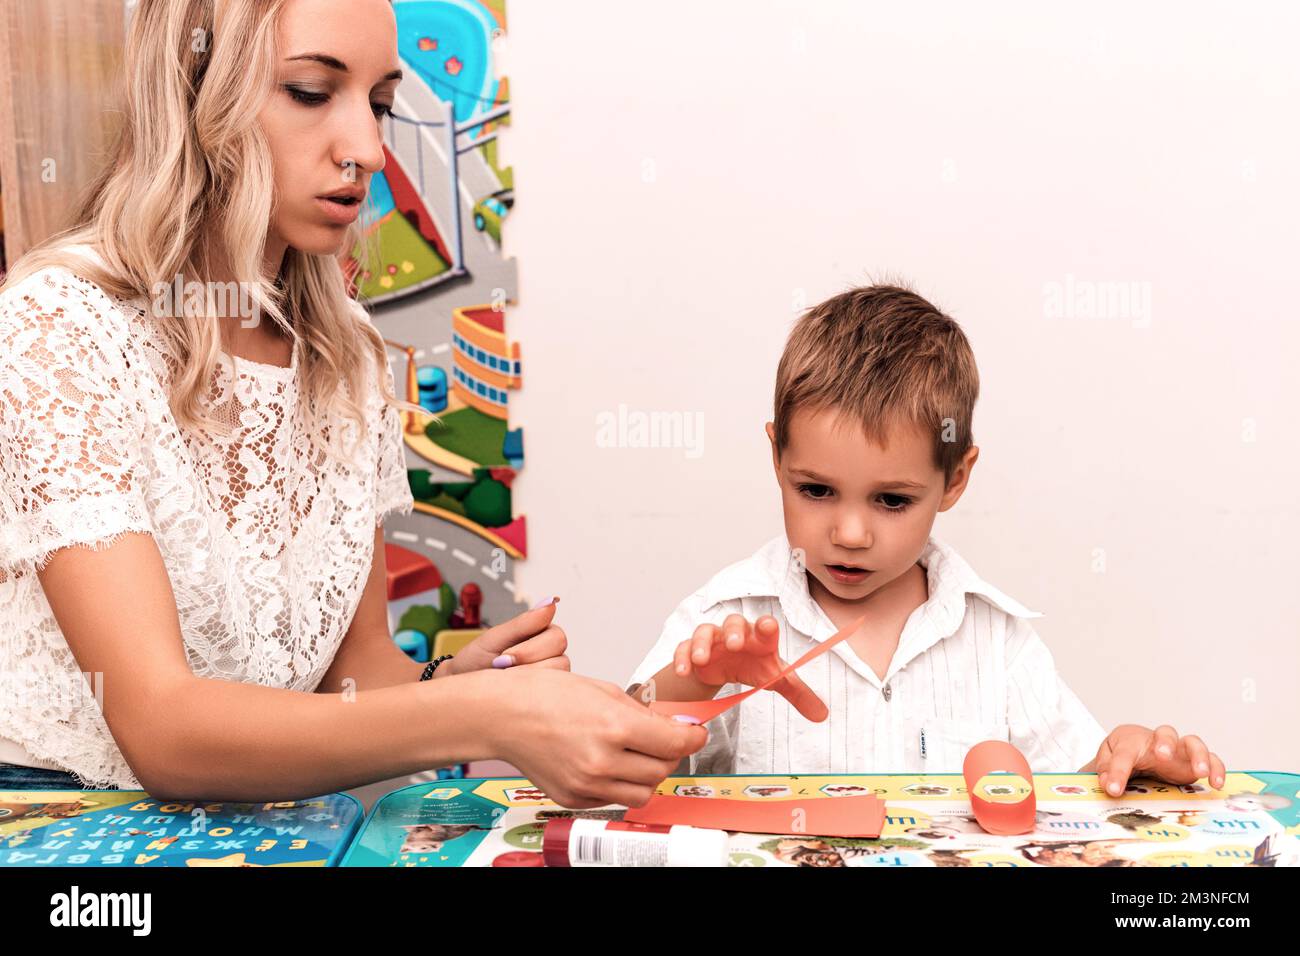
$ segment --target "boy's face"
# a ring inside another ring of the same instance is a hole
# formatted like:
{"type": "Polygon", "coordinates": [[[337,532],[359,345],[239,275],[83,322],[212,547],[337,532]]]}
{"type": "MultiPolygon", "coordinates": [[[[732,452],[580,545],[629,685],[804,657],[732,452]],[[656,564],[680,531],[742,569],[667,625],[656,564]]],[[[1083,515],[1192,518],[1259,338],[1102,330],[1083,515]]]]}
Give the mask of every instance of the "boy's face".
{"type": "Polygon", "coordinates": [[[837,600],[859,602],[895,581],[916,563],[929,537],[936,513],[952,506],[963,492],[979,449],[969,449],[946,488],[943,471],[933,464],[933,439],[918,427],[894,427],[887,432],[885,447],[871,442],[861,428],[834,409],[798,409],[791,419],[785,453],[777,456],[774,423],[766,424],[781,492],[786,532],[791,547],[803,550],[807,569],[816,583],[837,600]]]}

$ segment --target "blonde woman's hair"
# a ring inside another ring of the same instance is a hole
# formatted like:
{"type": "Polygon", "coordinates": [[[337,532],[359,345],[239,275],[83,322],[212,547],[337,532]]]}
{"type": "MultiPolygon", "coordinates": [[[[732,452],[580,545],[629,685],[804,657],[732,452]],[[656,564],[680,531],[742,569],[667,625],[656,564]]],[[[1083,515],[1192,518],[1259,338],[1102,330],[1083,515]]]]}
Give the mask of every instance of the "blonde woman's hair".
{"type": "MultiPolygon", "coordinates": [[[[309,410],[326,419],[335,411],[355,421],[358,441],[366,432],[364,401],[367,360],[374,360],[383,403],[414,412],[420,407],[398,399],[386,385],[386,346],[378,330],[355,311],[338,258],[288,248],[279,277],[266,274],[262,260],[275,199],[272,155],[256,119],[276,83],[276,20],[285,0],[140,0],[129,29],[124,58],[123,118],[107,164],[89,186],[69,226],[20,257],[5,278],[5,288],[46,267],[64,267],[118,298],[155,298],[155,290],[171,286],[176,280],[209,284],[222,259],[262,318],[269,317],[292,342],[298,361],[301,392],[309,410]],[[104,259],[104,267],[69,247],[90,244],[104,259]]],[[[179,321],[163,320],[157,325],[178,361],[168,400],[178,426],[225,431],[231,426],[206,414],[204,401],[222,349],[218,320],[203,308],[190,315],[191,295],[173,307],[179,321]]],[[[362,268],[376,258],[374,242],[365,241],[359,221],[348,228],[343,249],[361,245],[362,268]]],[[[326,426],[326,453],[338,458],[336,429],[326,426]]]]}
{"type": "Polygon", "coordinates": [[[798,409],[834,409],[861,427],[869,439],[882,444],[890,427],[904,423],[920,427],[932,440],[933,462],[949,483],[961,459],[973,443],[972,418],[979,391],[979,376],[970,343],[957,323],[915,292],[901,286],[880,284],[851,289],[814,306],[800,317],[790,334],[778,366],[774,400],[774,444],[779,458],[789,443],[791,420],[798,409]]]}

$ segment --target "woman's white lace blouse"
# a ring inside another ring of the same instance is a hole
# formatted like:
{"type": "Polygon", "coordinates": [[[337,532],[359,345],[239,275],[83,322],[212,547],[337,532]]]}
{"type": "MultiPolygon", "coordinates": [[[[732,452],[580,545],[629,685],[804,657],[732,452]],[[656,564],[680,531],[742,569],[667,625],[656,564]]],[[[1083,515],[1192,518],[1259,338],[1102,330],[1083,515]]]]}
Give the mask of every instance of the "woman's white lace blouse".
{"type": "MultiPolygon", "coordinates": [[[[289,368],[224,357],[209,391],[209,408],[236,426],[230,436],[179,430],[169,409],[166,386],[176,366],[142,299],[126,303],[67,270],[55,267],[31,275],[0,298],[0,735],[43,763],[69,770],[89,786],[140,787],[109,731],[91,683],[81,675],[35,573],[55,551],[73,544],[103,547],[127,531],[151,534],[161,553],[174,594],[188,663],[195,675],[311,692],[328,669],[354,614],[371,566],[375,528],[388,511],[411,512],[399,412],[382,404],[375,375],[369,376],[367,431],[352,463],[342,465],[321,452],[297,389],[297,356],[289,368]]],[[[339,420],[350,443],[355,425],[339,420]]]]}

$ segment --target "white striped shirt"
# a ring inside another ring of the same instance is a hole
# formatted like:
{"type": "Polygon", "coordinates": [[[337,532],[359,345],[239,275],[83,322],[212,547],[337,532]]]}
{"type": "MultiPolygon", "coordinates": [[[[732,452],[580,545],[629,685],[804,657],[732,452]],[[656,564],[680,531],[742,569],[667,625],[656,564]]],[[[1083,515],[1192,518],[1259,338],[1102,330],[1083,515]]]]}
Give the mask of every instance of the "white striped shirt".
{"type": "MultiPolygon", "coordinates": [[[[690,773],[960,773],[964,756],[975,743],[992,738],[1007,740],[1023,752],[1034,772],[1076,772],[1094,758],[1107,733],[1056,672],[1052,655],[1029,621],[1041,616],[984,582],[952,548],[931,536],[918,561],[927,571],[928,599],[909,616],[883,681],[844,641],[800,669],[800,677],[826,703],[830,714],[824,722],[809,722],[775,692],[759,692],[709,723],[710,741],[689,760],[690,773]]],[[[672,662],[673,652],[702,623],[718,624],[736,612],[750,621],[771,614],[780,624],[779,654],[791,662],[838,630],[810,595],[805,571],[795,563],[786,537],[781,534],[745,560],[729,566],[680,604],[668,619],[657,643],[628,681],[641,684],[672,662]]],[[[748,688],[733,683],[718,691],[725,696],[748,688]]]]}

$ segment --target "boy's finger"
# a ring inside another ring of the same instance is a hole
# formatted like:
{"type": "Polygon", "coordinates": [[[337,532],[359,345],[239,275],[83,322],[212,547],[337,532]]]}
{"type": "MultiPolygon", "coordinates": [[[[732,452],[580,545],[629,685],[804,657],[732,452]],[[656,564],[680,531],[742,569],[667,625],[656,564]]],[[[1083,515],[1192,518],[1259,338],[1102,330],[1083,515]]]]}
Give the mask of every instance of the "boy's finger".
{"type": "Polygon", "coordinates": [[[717,628],[710,624],[701,624],[695,631],[691,640],[691,660],[694,665],[701,666],[709,662],[717,628]]]}
{"type": "Polygon", "coordinates": [[[1126,737],[1113,746],[1111,756],[1105,763],[1105,767],[1099,777],[1104,774],[1104,785],[1108,794],[1118,796],[1124,793],[1132,769],[1150,736],[1135,734],[1126,737]]]}
{"type": "Polygon", "coordinates": [[[824,721],[829,715],[827,706],[795,673],[791,673],[770,688],[779,693],[803,716],[809,721],[818,722],[824,721]]]}
{"type": "Polygon", "coordinates": [[[744,648],[750,629],[749,623],[741,614],[730,614],[723,622],[722,629],[724,636],[724,643],[727,650],[737,652],[744,648]]]}
{"type": "Polygon", "coordinates": [[[779,633],[779,625],[775,618],[769,615],[765,615],[757,619],[755,623],[745,649],[751,653],[759,655],[775,653],[778,645],[779,633]]]}
{"type": "Polygon", "coordinates": [[[1176,754],[1178,750],[1179,739],[1176,731],[1171,725],[1165,724],[1157,727],[1154,733],[1153,749],[1158,757],[1165,760],[1172,759],[1176,754]]]}
{"type": "Polygon", "coordinates": [[[1223,762],[1217,754],[1211,753],[1210,758],[1211,771],[1209,775],[1210,785],[1215,789],[1223,789],[1226,779],[1226,768],[1223,762]]]}
{"type": "Polygon", "coordinates": [[[693,640],[687,640],[679,643],[674,653],[674,672],[679,676],[687,676],[691,671],[691,652],[693,645],[693,640]]]}
{"type": "Polygon", "coordinates": [[[1194,735],[1188,735],[1182,738],[1182,742],[1191,771],[1197,774],[1198,779],[1208,775],[1210,769],[1209,764],[1209,752],[1201,737],[1194,735]]]}

